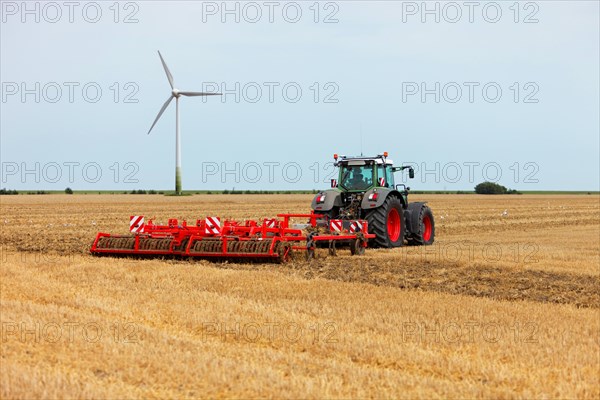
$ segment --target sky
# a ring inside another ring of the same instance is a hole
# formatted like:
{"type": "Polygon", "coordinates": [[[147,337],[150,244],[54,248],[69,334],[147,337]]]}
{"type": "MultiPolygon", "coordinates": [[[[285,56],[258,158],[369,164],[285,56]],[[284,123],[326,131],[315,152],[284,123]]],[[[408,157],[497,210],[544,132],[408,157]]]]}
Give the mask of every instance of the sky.
{"type": "Polygon", "coordinates": [[[175,181],[175,101],[169,106],[150,134],[146,134],[171,90],[158,55],[160,49],[180,91],[222,91],[223,97],[181,97],[180,102],[183,190],[279,190],[327,188],[334,173],[332,154],[377,155],[387,151],[397,165],[414,165],[417,174],[413,180],[398,172],[395,181],[407,183],[413,190],[472,190],[476,184],[488,180],[519,190],[600,190],[599,61],[599,1],[477,2],[336,1],[280,2],[194,1],[76,2],[1,1],[0,50],[0,150],[2,173],[0,187],[21,190],[126,190],[141,189],[174,190],[175,181]]]}

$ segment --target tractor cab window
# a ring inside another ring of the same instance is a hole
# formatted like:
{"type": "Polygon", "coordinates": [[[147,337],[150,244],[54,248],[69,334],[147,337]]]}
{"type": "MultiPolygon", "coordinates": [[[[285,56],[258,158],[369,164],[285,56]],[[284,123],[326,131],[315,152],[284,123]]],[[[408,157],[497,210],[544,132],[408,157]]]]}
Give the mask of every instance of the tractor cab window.
{"type": "Polygon", "coordinates": [[[382,166],[384,165],[378,165],[378,186],[381,186],[389,188],[394,188],[394,180],[393,173],[391,165],[382,166]]]}
{"type": "Polygon", "coordinates": [[[388,180],[387,178],[385,169],[383,165],[378,165],[377,169],[378,175],[378,186],[388,187],[388,180]]]}
{"type": "Polygon", "coordinates": [[[343,166],[342,169],[341,181],[341,185],[348,190],[364,190],[372,186],[373,180],[373,171],[372,166],[366,165],[361,166],[343,166]]]}
{"type": "Polygon", "coordinates": [[[392,188],[392,189],[395,188],[394,175],[393,170],[393,166],[391,165],[386,165],[385,169],[386,171],[386,175],[387,183],[388,183],[387,187],[392,188]]]}

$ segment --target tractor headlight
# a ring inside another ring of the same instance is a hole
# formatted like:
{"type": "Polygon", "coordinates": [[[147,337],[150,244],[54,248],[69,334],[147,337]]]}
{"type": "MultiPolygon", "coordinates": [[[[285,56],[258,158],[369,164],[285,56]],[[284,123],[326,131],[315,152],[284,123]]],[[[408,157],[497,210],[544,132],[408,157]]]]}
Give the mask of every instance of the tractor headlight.
{"type": "Polygon", "coordinates": [[[325,194],[321,194],[317,196],[316,201],[317,204],[320,204],[325,202],[326,196],[325,194]]]}
{"type": "Polygon", "coordinates": [[[373,193],[368,196],[368,200],[371,201],[377,201],[378,197],[378,193],[374,192],[376,193],[373,193]]]}

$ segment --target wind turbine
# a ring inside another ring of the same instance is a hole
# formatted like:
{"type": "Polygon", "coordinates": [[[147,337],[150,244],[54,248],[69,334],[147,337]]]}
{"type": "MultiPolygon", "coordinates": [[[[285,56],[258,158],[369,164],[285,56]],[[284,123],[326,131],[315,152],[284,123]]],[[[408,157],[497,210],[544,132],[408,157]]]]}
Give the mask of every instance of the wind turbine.
{"type": "Polygon", "coordinates": [[[173,77],[168,68],[159,50],[158,53],[172,90],[169,97],[162,107],[148,132],[149,135],[153,128],[169,105],[174,97],[176,101],[176,176],[175,191],[177,195],[181,195],[181,146],[180,133],[179,110],[179,100],[180,96],[204,96],[221,95],[221,93],[195,92],[187,91],[181,91],[175,88],[173,77]]]}

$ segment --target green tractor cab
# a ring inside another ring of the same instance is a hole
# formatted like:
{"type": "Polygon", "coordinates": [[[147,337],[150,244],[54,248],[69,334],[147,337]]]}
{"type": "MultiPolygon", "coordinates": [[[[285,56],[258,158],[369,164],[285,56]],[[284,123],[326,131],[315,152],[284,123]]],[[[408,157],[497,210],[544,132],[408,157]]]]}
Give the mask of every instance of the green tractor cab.
{"type": "Polygon", "coordinates": [[[409,178],[414,178],[414,170],[411,166],[394,167],[386,152],[375,157],[350,157],[334,155],[335,166],[339,168],[338,179],[331,179],[331,189],[319,192],[313,200],[311,206],[315,213],[325,214],[331,219],[364,219],[368,221],[368,230],[377,236],[368,243],[372,246],[389,248],[402,246],[405,242],[411,245],[430,245],[434,242],[435,228],[433,214],[425,202],[408,203],[408,195],[410,188],[402,184],[395,184],[394,173],[408,169],[409,178]]]}

